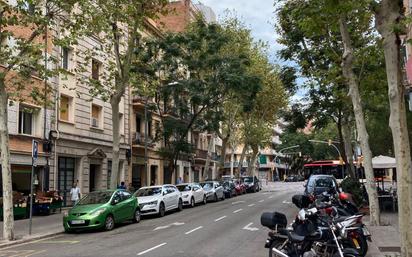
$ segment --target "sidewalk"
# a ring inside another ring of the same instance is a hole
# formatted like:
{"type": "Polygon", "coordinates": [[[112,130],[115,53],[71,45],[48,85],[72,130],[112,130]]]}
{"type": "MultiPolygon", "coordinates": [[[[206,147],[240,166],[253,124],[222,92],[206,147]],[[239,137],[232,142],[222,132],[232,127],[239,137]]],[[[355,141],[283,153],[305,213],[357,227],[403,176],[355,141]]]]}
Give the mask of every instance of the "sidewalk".
{"type": "MultiPolygon", "coordinates": [[[[400,247],[399,228],[398,217],[397,213],[381,213],[381,220],[382,226],[378,226],[374,227],[368,226],[368,228],[372,235],[372,242],[369,243],[369,249],[368,253],[365,257],[393,257],[400,256],[400,247]]],[[[368,224],[367,220],[364,224],[368,224]]],[[[367,219],[370,217],[364,217],[367,219]]]]}
{"type": "Polygon", "coordinates": [[[62,219],[64,213],[58,213],[47,216],[34,216],[32,226],[32,235],[30,236],[28,235],[29,231],[29,219],[23,219],[15,221],[15,233],[16,241],[8,242],[3,239],[3,222],[0,222],[0,248],[5,247],[12,244],[20,243],[49,236],[63,232],[62,219]]]}

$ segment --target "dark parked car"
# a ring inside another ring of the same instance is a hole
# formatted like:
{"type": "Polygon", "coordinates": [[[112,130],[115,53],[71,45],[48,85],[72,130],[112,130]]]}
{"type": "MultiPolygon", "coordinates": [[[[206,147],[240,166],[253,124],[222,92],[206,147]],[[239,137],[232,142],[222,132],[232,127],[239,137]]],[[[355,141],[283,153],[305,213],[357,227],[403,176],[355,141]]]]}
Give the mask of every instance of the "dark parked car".
{"type": "Polygon", "coordinates": [[[222,184],[224,192],[226,198],[231,198],[232,196],[236,196],[237,194],[236,190],[235,185],[232,181],[224,181],[222,184]]]}
{"type": "Polygon", "coordinates": [[[305,189],[304,194],[307,195],[312,195],[310,194],[317,195],[321,194],[324,192],[330,192],[332,191],[339,192],[338,184],[334,176],[328,175],[311,175],[308,180],[307,184],[305,185],[305,189]]]}
{"type": "Polygon", "coordinates": [[[255,176],[246,176],[248,177],[243,177],[243,181],[246,186],[246,191],[249,192],[256,192],[260,191],[260,184],[258,178],[255,176]]]}

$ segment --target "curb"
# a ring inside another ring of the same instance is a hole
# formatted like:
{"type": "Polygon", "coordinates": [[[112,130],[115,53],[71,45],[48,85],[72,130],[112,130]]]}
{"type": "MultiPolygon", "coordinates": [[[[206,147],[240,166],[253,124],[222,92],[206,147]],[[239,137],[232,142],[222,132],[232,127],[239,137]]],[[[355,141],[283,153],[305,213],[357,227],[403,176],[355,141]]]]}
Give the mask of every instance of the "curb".
{"type": "Polygon", "coordinates": [[[27,243],[34,241],[51,237],[62,234],[65,232],[63,231],[58,231],[60,232],[55,232],[47,234],[35,235],[28,238],[24,238],[4,243],[0,243],[0,249],[22,244],[27,243]]]}

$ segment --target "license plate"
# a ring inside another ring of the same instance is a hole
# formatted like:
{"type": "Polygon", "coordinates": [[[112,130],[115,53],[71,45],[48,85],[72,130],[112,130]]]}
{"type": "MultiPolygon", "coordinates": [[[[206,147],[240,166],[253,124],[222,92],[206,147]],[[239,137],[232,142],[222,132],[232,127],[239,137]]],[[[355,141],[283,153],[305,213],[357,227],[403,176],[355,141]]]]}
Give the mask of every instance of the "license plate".
{"type": "Polygon", "coordinates": [[[85,221],[83,220],[73,220],[72,219],[71,224],[85,224],[85,221]]]}
{"type": "Polygon", "coordinates": [[[371,235],[367,228],[363,227],[365,228],[362,228],[363,232],[363,235],[366,236],[370,236],[371,235]]]}

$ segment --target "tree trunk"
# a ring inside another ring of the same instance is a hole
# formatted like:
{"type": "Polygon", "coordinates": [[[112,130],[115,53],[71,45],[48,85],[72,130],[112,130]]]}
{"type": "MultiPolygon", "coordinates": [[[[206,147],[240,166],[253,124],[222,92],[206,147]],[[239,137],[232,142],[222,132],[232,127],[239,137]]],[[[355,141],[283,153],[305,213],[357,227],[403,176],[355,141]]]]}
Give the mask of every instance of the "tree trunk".
{"type": "Polygon", "coordinates": [[[2,176],[3,196],[3,238],[7,240],[14,240],[14,223],[12,191],[12,178],[10,162],[9,140],[8,127],[8,98],[5,86],[5,81],[4,74],[0,74],[0,141],[0,156],[2,176]]]}
{"type": "Polygon", "coordinates": [[[380,3],[379,8],[375,14],[376,22],[376,27],[383,39],[383,44],[388,85],[388,92],[390,107],[390,118],[389,122],[392,132],[397,168],[397,178],[399,218],[399,225],[401,244],[401,257],[412,257],[412,215],[411,211],[412,205],[412,175],[410,147],[406,117],[406,110],[404,96],[404,88],[402,84],[401,62],[400,51],[400,39],[395,33],[393,28],[399,25],[400,18],[402,10],[401,2],[389,0],[384,0],[380,3]]]}
{"type": "Polygon", "coordinates": [[[240,177],[241,173],[241,170],[243,166],[243,163],[245,156],[248,146],[246,145],[245,144],[242,150],[241,156],[239,161],[238,168],[237,173],[238,171],[237,177],[240,177]]]}
{"type": "Polygon", "coordinates": [[[346,157],[347,158],[346,163],[348,168],[349,174],[351,178],[357,178],[353,162],[354,162],[353,157],[352,139],[351,134],[350,124],[347,118],[343,118],[342,123],[342,135],[345,149],[346,157]]]}
{"type": "Polygon", "coordinates": [[[368,140],[368,133],[366,127],[363,110],[361,103],[361,101],[358,82],[355,74],[353,70],[353,62],[354,58],[351,39],[348,31],[346,18],[344,14],[341,14],[339,21],[340,29],[344,50],[342,58],[342,65],[343,75],[349,87],[349,94],[351,98],[354,110],[356,125],[359,135],[360,143],[364,158],[364,164],[366,179],[366,187],[369,198],[370,220],[371,226],[380,225],[380,213],[376,187],[372,164],[372,152],[371,152],[368,140]]]}
{"type": "Polygon", "coordinates": [[[253,148],[253,152],[251,158],[250,164],[248,166],[248,175],[250,176],[254,176],[254,175],[256,168],[256,162],[258,154],[259,153],[258,148],[253,148]]]}
{"type": "Polygon", "coordinates": [[[120,97],[114,96],[113,96],[110,102],[111,103],[112,113],[112,134],[113,138],[112,157],[112,166],[111,175],[110,188],[112,189],[116,189],[118,185],[119,168],[120,150],[120,134],[119,127],[120,129],[119,122],[119,109],[120,97]]]}
{"type": "Polygon", "coordinates": [[[226,149],[229,138],[230,137],[225,137],[223,138],[222,139],[222,143],[221,156],[219,162],[218,177],[222,177],[221,176],[223,173],[225,162],[226,153],[227,149],[226,149]]]}
{"type": "Polygon", "coordinates": [[[348,138],[346,134],[346,138],[345,138],[343,130],[344,123],[344,119],[342,114],[341,112],[337,125],[338,132],[339,138],[339,148],[341,152],[343,160],[344,161],[346,165],[345,166],[349,167],[349,169],[348,169],[350,177],[354,177],[354,172],[353,174],[351,169],[350,171],[350,164],[351,162],[348,160],[353,158],[349,156],[348,155],[348,151],[352,152],[351,149],[347,149],[347,145],[346,145],[348,139],[349,143],[351,142],[350,140],[352,139],[348,138]]]}
{"type": "MultiPolygon", "coordinates": [[[[212,134],[209,141],[207,153],[207,157],[205,165],[205,169],[204,178],[206,178],[206,176],[207,176],[210,164],[212,151],[214,140],[214,135],[212,134]]],[[[209,180],[210,180],[215,178],[209,178],[209,180]]]]}

